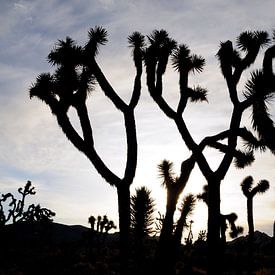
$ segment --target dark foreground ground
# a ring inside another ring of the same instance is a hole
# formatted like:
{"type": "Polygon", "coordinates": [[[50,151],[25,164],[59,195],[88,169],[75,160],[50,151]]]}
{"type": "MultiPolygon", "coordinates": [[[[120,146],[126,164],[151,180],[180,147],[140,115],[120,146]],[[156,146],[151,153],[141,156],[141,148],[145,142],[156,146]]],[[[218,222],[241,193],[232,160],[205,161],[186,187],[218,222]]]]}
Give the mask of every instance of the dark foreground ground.
{"type": "MultiPolygon", "coordinates": [[[[8,226],[1,230],[0,243],[0,275],[8,274],[13,275],[23,275],[27,274],[40,275],[64,275],[90,274],[97,275],[114,275],[119,274],[119,264],[118,233],[112,234],[108,234],[92,233],[88,228],[81,226],[70,226],[54,223],[47,226],[38,224],[34,225],[24,224],[13,226],[8,226]]],[[[255,237],[255,256],[253,270],[253,274],[260,275],[275,275],[275,247],[274,240],[270,237],[263,233],[256,232],[255,237]]],[[[241,237],[229,243],[228,242],[224,263],[224,275],[235,274],[242,275],[247,274],[248,267],[251,267],[252,260],[248,258],[246,248],[247,238],[241,237]]],[[[177,264],[177,274],[205,274],[206,258],[206,246],[205,242],[198,242],[189,247],[182,246],[180,260],[177,264]]],[[[151,238],[144,241],[144,252],[142,262],[137,264],[135,260],[135,247],[133,247],[130,262],[131,274],[154,275],[153,265],[154,253],[157,242],[157,238],[151,238]]]]}

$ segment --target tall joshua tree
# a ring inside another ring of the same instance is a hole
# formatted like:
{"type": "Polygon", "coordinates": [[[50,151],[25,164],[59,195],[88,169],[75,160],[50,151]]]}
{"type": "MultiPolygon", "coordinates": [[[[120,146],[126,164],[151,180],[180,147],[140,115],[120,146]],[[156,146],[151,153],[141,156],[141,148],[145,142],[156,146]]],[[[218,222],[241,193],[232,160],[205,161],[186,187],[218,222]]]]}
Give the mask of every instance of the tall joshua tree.
{"type": "Polygon", "coordinates": [[[248,237],[249,243],[250,250],[251,249],[253,245],[254,231],[253,210],[253,199],[256,194],[261,194],[266,192],[269,188],[269,182],[266,180],[260,180],[253,188],[254,181],[252,176],[248,176],[242,181],[241,186],[242,191],[245,196],[246,196],[247,200],[247,215],[249,238],[248,237]]]}
{"type": "MultiPolygon", "coordinates": [[[[209,190],[208,201],[208,274],[221,274],[221,268],[219,259],[221,255],[220,250],[220,186],[228,171],[234,159],[237,167],[242,168],[252,163],[254,159],[253,151],[257,149],[263,150],[268,149],[275,154],[275,128],[269,115],[266,103],[275,93],[275,78],[272,68],[272,60],[275,56],[275,44],[271,45],[264,53],[262,69],[254,71],[246,84],[244,93],[238,90],[238,84],[243,72],[253,64],[261,48],[266,47],[270,41],[267,33],[263,31],[247,31],[240,34],[237,39],[237,46],[235,50],[231,41],[222,42],[217,54],[220,64],[221,71],[225,79],[230,100],[233,108],[228,129],[212,136],[207,136],[198,143],[194,140],[183,117],[188,101],[195,102],[207,100],[207,90],[199,86],[190,89],[188,81],[190,73],[202,72],[206,61],[200,56],[191,53],[190,49],[184,44],[179,45],[163,30],[155,30],[148,37],[148,44],[144,53],[144,57],[146,68],[146,76],[147,84],[150,95],[165,115],[175,122],[179,132],[186,145],[192,153],[195,160],[207,181],[209,190]],[[172,108],[163,96],[163,78],[170,57],[172,61],[172,65],[179,75],[179,101],[176,108],[172,108]],[[204,149],[209,146],[223,153],[222,159],[216,170],[212,169],[204,154],[204,149]],[[257,137],[245,128],[241,127],[242,115],[248,108],[252,108],[252,126],[259,136],[257,137]],[[241,152],[236,145],[240,137],[246,142],[246,150],[241,152]]],[[[275,40],[275,32],[272,39],[275,40]]]]}
{"type": "Polygon", "coordinates": [[[133,49],[133,59],[136,70],[134,85],[129,103],[124,102],[110,84],[103,73],[96,59],[99,50],[99,46],[107,43],[107,33],[105,29],[100,27],[90,28],[88,35],[88,42],[83,46],[77,45],[75,41],[68,37],[64,40],[59,40],[54,48],[48,56],[49,63],[55,66],[56,70],[53,74],[47,73],[43,73],[38,76],[35,83],[31,87],[29,91],[31,98],[36,97],[48,105],[52,113],[56,118],[58,124],[71,143],[90,160],[100,175],[112,186],[116,187],[118,196],[119,220],[121,248],[122,257],[124,261],[123,267],[126,263],[130,220],[130,195],[129,188],[135,175],[137,158],[137,144],[134,111],[139,100],[141,87],[142,63],[142,49],[144,42],[144,37],[137,32],[133,33],[128,39],[129,44],[133,49]],[[93,130],[88,113],[87,99],[97,82],[105,95],[122,114],[124,118],[124,124],[126,133],[127,153],[127,158],[123,177],[117,176],[104,162],[96,150],[94,141],[93,130]],[[78,133],[71,123],[68,113],[69,108],[73,108],[76,110],[81,127],[82,134],[78,133]]]}

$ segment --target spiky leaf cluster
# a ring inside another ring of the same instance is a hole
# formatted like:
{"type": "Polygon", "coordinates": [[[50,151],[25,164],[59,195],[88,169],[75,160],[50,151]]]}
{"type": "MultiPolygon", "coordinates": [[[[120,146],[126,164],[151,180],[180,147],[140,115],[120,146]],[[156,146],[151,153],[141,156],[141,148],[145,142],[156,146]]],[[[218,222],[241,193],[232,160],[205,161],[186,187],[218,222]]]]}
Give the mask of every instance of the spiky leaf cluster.
{"type": "Polygon", "coordinates": [[[186,223],[188,216],[192,215],[193,212],[195,208],[196,201],[196,197],[192,194],[189,194],[184,197],[180,207],[179,210],[181,212],[181,216],[184,217],[185,222],[185,226],[187,226],[187,223],[186,223]]]}
{"type": "Polygon", "coordinates": [[[268,38],[268,33],[264,31],[245,31],[239,35],[236,42],[239,49],[240,49],[247,52],[256,47],[263,47],[267,45],[270,41],[269,36],[268,38]]]}
{"type": "Polygon", "coordinates": [[[94,56],[98,54],[98,51],[99,45],[104,45],[106,44],[108,40],[107,37],[108,35],[106,29],[103,28],[99,26],[95,26],[95,27],[90,29],[88,33],[88,37],[89,39],[84,48],[86,53],[94,56]]]}
{"type": "Polygon", "coordinates": [[[235,154],[234,163],[236,167],[242,169],[252,164],[255,159],[254,154],[252,150],[250,151],[245,152],[238,150],[236,150],[235,154]]]}
{"type": "Polygon", "coordinates": [[[93,89],[96,82],[93,74],[89,66],[90,58],[97,54],[99,45],[104,45],[107,41],[107,34],[106,30],[100,27],[96,27],[89,30],[89,39],[84,47],[78,46],[75,41],[68,37],[64,40],[59,40],[48,56],[48,61],[57,68],[53,74],[47,73],[40,74],[37,78],[35,83],[29,89],[30,97],[36,96],[50,106],[51,109],[54,114],[62,108],[65,112],[71,106],[73,106],[85,101],[88,95],[93,89]]]}
{"type": "Polygon", "coordinates": [[[183,44],[182,44],[173,52],[172,57],[172,64],[175,70],[179,71],[183,71],[187,73],[192,72],[202,72],[205,64],[205,59],[202,57],[195,54],[191,54],[190,50],[187,45],[183,44]]]}

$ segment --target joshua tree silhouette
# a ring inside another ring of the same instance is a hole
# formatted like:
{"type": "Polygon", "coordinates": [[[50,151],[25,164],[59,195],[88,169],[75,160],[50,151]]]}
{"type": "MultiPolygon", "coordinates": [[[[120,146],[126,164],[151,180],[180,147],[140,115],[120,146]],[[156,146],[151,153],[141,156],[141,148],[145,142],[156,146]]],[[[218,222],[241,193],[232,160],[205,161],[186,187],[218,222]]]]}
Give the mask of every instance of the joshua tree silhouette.
{"type": "Polygon", "coordinates": [[[136,193],[135,194],[131,196],[131,227],[133,228],[134,236],[135,236],[137,240],[142,240],[144,237],[149,235],[153,233],[153,227],[155,216],[154,218],[155,206],[154,200],[151,196],[151,192],[147,187],[143,186],[141,187],[136,189],[136,193]]]}
{"type": "Polygon", "coordinates": [[[100,225],[102,218],[100,215],[97,217],[97,232],[100,232],[100,225]]]}
{"type": "MultiPolygon", "coordinates": [[[[176,255],[175,241],[173,233],[174,233],[174,215],[178,201],[179,197],[186,185],[189,178],[190,174],[193,169],[195,164],[194,159],[191,157],[186,160],[182,162],[181,168],[181,172],[179,177],[175,176],[173,169],[173,163],[167,160],[163,160],[158,166],[159,174],[162,180],[162,184],[167,190],[166,212],[163,220],[162,227],[160,234],[158,246],[156,254],[156,264],[158,271],[164,274],[171,274],[175,272],[174,268],[176,255]]],[[[179,238],[179,235],[182,234],[182,230],[184,225],[184,217],[185,213],[182,206],[182,216],[178,223],[178,228],[176,238],[179,238]]],[[[179,243],[181,240],[180,236],[179,243]]]]}
{"type": "Polygon", "coordinates": [[[92,232],[93,231],[94,231],[95,222],[96,220],[94,216],[92,214],[88,219],[88,223],[90,224],[92,232]]]}
{"type": "Polygon", "coordinates": [[[21,186],[18,191],[21,196],[21,199],[17,199],[12,193],[2,194],[2,197],[0,199],[0,227],[6,225],[8,222],[13,224],[21,222],[51,222],[54,215],[55,217],[55,213],[49,209],[43,208],[39,205],[31,204],[25,210],[25,204],[26,196],[31,195],[35,195],[36,193],[34,189],[36,188],[32,185],[31,181],[27,181],[27,182],[23,189],[21,186]],[[5,213],[4,204],[7,203],[8,205],[7,213],[5,213]]]}
{"type": "Polygon", "coordinates": [[[247,176],[241,183],[241,188],[244,195],[246,196],[247,200],[247,211],[248,231],[248,244],[249,252],[251,256],[253,255],[253,251],[254,233],[253,209],[253,199],[256,194],[261,194],[266,192],[269,188],[269,182],[266,180],[260,180],[253,188],[254,181],[252,176],[247,176]]]}
{"type": "MultiPolygon", "coordinates": [[[[233,109],[228,129],[215,135],[206,137],[199,143],[195,142],[189,130],[183,117],[183,113],[186,108],[188,102],[206,101],[207,91],[200,87],[190,88],[188,84],[188,77],[191,72],[202,72],[205,62],[202,57],[192,54],[187,46],[183,44],[179,45],[163,30],[155,30],[148,37],[148,45],[143,53],[146,67],[146,76],[148,89],[151,96],[165,115],[174,121],[183,140],[192,153],[195,160],[207,181],[209,189],[208,200],[208,274],[221,274],[221,268],[219,259],[221,255],[219,247],[220,239],[220,186],[234,158],[236,167],[242,168],[252,163],[254,159],[253,149],[270,149],[274,154],[275,150],[275,128],[269,115],[266,103],[275,92],[275,78],[272,68],[272,60],[275,56],[275,44],[265,51],[262,69],[253,72],[246,85],[246,89],[241,100],[238,84],[243,72],[253,64],[261,48],[267,46],[270,41],[267,33],[262,31],[249,31],[241,33],[237,39],[237,49],[234,49],[231,41],[221,42],[217,56],[219,60],[222,73],[226,81],[229,95],[233,109]],[[180,98],[175,111],[163,97],[163,78],[168,62],[170,56],[173,66],[179,74],[179,88],[180,98]],[[215,171],[211,168],[203,152],[207,146],[217,149],[223,153],[223,157],[218,167],[215,171]],[[259,139],[254,136],[251,132],[241,126],[242,114],[252,106],[252,124],[254,129],[258,133],[259,139]],[[240,151],[237,147],[237,142],[239,137],[246,141],[247,151],[240,151]]],[[[272,38],[275,40],[275,31],[272,38]]]]}
{"type": "Polygon", "coordinates": [[[131,228],[133,232],[134,245],[133,248],[135,255],[135,274],[144,274],[145,269],[144,265],[145,255],[145,246],[144,244],[147,237],[154,232],[153,227],[155,216],[154,218],[155,206],[154,199],[152,198],[150,190],[144,186],[136,189],[135,194],[131,196],[131,228]]]}
{"type": "MultiPolygon", "coordinates": [[[[129,44],[133,49],[133,58],[136,71],[134,86],[129,104],[125,103],[114,90],[102,72],[96,60],[98,52],[99,46],[107,43],[107,33],[105,29],[100,27],[90,28],[88,41],[84,47],[76,45],[75,41],[68,37],[64,40],[59,40],[54,48],[48,56],[48,62],[57,67],[53,74],[47,73],[40,74],[30,89],[30,97],[36,97],[40,99],[49,106],[52,113],[56,118],[59,125],[70,142],[89,159],[102,177],[112,186],[117,188],[119,211],[119,220],[122,262],[122,268],[126,268],[127,264],[129,236],[130,216],[130,193],[129,188],[135,175],[137,158],[137,143],[134,110],[139,100],[141,87],[142,63],[142,54],[141,49],[143,46],[144,38],[139,32],[134,32],[128,39],[129,44]],[[123,114],[126,133],[127,145],[127,157],[124,174],[122,178],[119,177],[110,170],[98,154],[95,147],[92,127],[88,113],[88,109],[86,105],[87,97],[91,92],[97,82],[104,93],[111,101],[118,110],[123,114]],[[82,133],[82,137],[72,125],[68,115],[68,110],[73,107],[76,111],[80,122],[82,133]]],[[[122,273],[127,272],[122,269],[122,273]]]]}

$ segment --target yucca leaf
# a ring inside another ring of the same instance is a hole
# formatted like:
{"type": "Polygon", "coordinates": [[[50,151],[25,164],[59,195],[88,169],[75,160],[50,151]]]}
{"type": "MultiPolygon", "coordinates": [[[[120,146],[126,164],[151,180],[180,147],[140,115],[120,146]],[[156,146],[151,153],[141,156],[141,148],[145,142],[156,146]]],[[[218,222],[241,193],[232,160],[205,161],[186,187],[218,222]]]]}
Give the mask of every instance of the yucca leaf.
{"type": "Polygon", "coordinates": [[[241,150],[236,150],[234,156],[234,163],[236,167],[241,169],[252,164],[252,163],[255,159],[253,152],[254,151],[245,152],[239,151],[241,150]]]}
{"type": "Polygon", "coordinates": [[[189,91],[189,95],[191,102],[205,101],[209,101],[207,99],[207,95],[208,91],[205,89],[199,86],[195,87],[192,89],[187,90],[189,91]]]}

